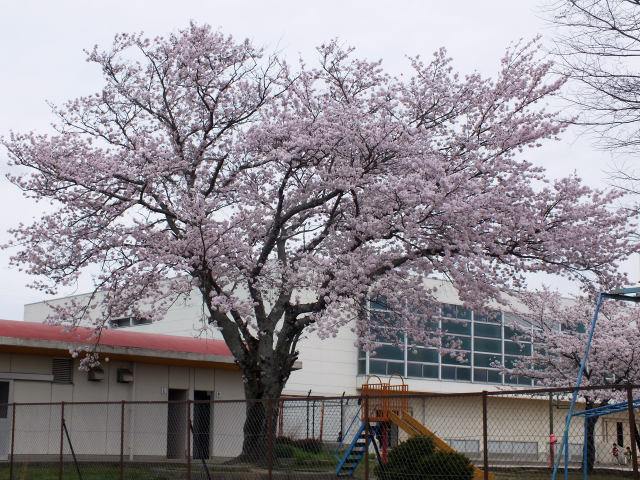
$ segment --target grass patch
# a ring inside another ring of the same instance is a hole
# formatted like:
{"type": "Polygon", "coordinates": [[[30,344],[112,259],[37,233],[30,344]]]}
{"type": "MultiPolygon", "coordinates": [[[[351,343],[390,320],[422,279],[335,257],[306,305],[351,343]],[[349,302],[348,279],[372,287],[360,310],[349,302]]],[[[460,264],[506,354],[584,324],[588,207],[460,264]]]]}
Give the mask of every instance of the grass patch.
{"type": "MultiPolygon", "coordinates": [[[[531,470],[527,469],[514,469],[512,470],[494,471],[496,480],[547,480],[551,478],[552,470],[548,469],[531,470]]],[[[597,470],[588,475],[588,480],[627,480],[632,478],[632,471],[626,471],[620,472],[614,471],[597,470]]],[[[571,480],[583,480],[583,473],[580,471],[570,471],[568,477],[571,480]]],[[[557,475],[557,479],[564,479],[564,473],[559,471],[557,475]]]]}
{"type": "MultiPolygon", "coordinates": [[[[186,478],[186,464],[177,465],[168,463],[130,464],[124,463],[124,478],[128,480],[173,480],[177,478],[186,478]]],[[[49,464],[23,462],[14,464],[13,480],[58,480],[59,471],[57,464],[49,464]]],[[[104,464],[97,462],[79,463],[80,470],[83,480],[120,480],[120,464],[104,464]]],[[[213,477],[214,472],[244,472],[249,471],[249,467],[230,467],[222,465],[212,465],[206,464],[213,477]]],[[[71,463],[64,463],[62,479],[67,480],[78,480],[78,475],[75,465],[71,463]]],[[[191,468],[194,478],[203,478],[204,469],[199,461],[193,460],[191,468]]],[[[9,480],[9,466],[5,464],[0,467],[0,480],[9,480]]]]}

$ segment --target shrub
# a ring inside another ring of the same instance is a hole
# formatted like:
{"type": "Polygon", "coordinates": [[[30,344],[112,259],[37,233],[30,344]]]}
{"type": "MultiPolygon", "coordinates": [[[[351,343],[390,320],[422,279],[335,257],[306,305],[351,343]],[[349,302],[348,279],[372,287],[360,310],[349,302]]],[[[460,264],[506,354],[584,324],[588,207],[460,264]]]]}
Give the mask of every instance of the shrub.
{"type": "Polygon", "coordinates": [[[432,454],[423,458],[417,466],[417,471],[421,478],[468,480],[473,480],[473,467],[468,458],[463,454],[456,452],[449,452],[437,451],[432,454]]]}
{"type": "Polygon", "coordinates": [[[435,443],[431,437],[423,436],[417,436],[409,439],[394,447],[389,453],[386,464],[382,467],[377,465],[375,472],[378,477],[385,480],[390,480],[408,478],[415,476],[418,465],[421,460],[434,454],[435,452],[435,443]]]}
{"type": "Polygon", "coordinates": [[[378,478],[384,480],[404,480],[412,478],[429,479],[473,480],[473,467],[468,458],[462,454],[455,452],[436,451],[433,438],[425,436],[417,436],[409,439],[393,448],[388,455],[387,463],[383,466],[376,466],[375,471],[378,478]]]}

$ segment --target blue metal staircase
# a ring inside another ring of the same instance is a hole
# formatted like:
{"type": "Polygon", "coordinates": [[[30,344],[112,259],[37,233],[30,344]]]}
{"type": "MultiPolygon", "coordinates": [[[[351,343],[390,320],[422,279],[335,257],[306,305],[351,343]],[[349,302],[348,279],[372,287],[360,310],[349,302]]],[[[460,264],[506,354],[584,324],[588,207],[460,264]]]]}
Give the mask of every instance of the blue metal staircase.
{"type": "Polygon", "coordinates": [[[341,460],[335,472],[338,477],[352,476],[367,450],[367,445],[374,438],[381,426],[380,422],[369,425],[369,436],[367,439],[366,430],[366,423],[362,422],[360,427],[355,434],[354,438],[341,460]]]}

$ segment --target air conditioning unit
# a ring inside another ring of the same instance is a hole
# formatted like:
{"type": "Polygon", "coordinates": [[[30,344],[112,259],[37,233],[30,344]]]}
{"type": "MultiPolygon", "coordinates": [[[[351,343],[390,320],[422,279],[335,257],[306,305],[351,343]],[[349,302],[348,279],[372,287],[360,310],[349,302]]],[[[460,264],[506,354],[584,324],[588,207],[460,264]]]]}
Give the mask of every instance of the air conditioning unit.
{"type": "Polygon", "coordinates": [[[94,367],[88,371],[88,380],[91,381],[100,381],[104,380],[104,370],[100,367],[94,367]]]}
{"type": "Polygon", "coordinates": [[[134,378],[133,379],[133,374],[131,370],[126,368],[121,368],[117,369],[117,382],[122,383],[132,383],[134,378]]]}

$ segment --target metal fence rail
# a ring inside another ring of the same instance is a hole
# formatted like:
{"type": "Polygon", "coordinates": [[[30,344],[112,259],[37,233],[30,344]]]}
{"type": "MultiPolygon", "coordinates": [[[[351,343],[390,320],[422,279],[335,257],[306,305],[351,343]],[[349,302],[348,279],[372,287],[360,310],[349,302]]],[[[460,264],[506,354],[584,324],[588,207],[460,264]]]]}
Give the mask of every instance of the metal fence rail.
{"type": "MultiPolygon", "coordinates": [[[[388,402],[379,395],[324,397],[286,397],[258,402],[219,400],[204,401],[12,403],[1,406],[10,425],[0,442],[0,479],[212,479],[326,479],[346,476],[361,479],[549,479],[557,447],[554,439],[562,436],[571,389],[523,389],[457,394],[418,394],[407,392],[387,396],[388,402]],[[379,405],[390,405],[384,412],[379,405]]],[[[596,416],[585,446],[585,419],[588,415],[575,417],[570,424],[568,454],[570,478],[583,478],[585,451],[589,457],[586,467],[604,471],[601,478],[623,478],[637,471],[632,444],[638,394],[638,386],[586,387],[582,391],[601,390],[609,397],[615,391],[620,399],[609,415],[596,416]],[[612,454],[615,443],[619,455],[612,454]],[[632,409],[625,408],[625,397],[632,409]]],[[[588,406],[583,400],[578,403],[578,411],[588,406]]]]}

